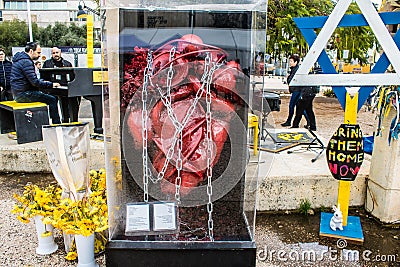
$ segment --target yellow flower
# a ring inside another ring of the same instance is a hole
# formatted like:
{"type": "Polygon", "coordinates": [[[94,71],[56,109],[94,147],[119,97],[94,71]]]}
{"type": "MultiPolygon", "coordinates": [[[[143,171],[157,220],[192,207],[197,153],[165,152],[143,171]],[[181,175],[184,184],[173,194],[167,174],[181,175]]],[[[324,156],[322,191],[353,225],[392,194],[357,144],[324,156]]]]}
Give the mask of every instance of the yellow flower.
{"type": "Polygon", "coordinates": [[[72,200],[68,198],[65,198],[61,200],[60,205],[60,206],[64,206],[67,207],[71,205],[72,204],[72,200]]]}
{"type": "Polygon", "coordinates": [[[60,194],[54,193],[61,189],[52,186],[54,185],[49,185],[45,188],[40,188],[36,185],[35,185],[29,183],[24,187],[24,191],[22,195],[14,194],[13,196],[17,202],[11,212],[14,214],[17,214],[17,219],[25,223],[29,222],[28,219],[36,215],[40,215],[44,217],[51,215],[54,207],[58,203],[60,198],[60,194]]]}
{"type": "Polygon", "coordinates": [[[47,237],[52,235],[52,232],[50,231],[46,231],[42,233],[41,236],[43,237],[47,237]]]}
{"type": "Polygon", "coordinates": [[[97,177],[98,173],[97,171],[92,169],[92,170],[89,171],[89,174],[91,178],[92,179],[97,177]]]}
{"type": "Polygon", "coordinates": [[[67,260],[72,261],[76,259],[77,257],[77,252],[73,251],[72,251],[70,252],[69,252],[65,258],[67,260]]]}
{"type": "MultiPolygon", "coordinates": [[[[104,167],[98,171],[92,170],[88,173],[91,181],[90,194],[75,202],[69,198],[65,198],[61,200],[62,188],[52,185],[50,185],[43,189],[33,184],[27,184],[22,195],[14,195],[16,202],[11,212],[17,215],[17,219],[25,223],[29,222],[29,218],[38,215],[42,215],[44,224],[51,224],[55,227],[63,231],[67,234],[79,234],[88,236],[94,233],[103,231],[108,228],[108,212],[106,196],[106,175],[104,167]]],[[[51,235],[51,232],[47,231],[42,236],[51,235]]],[[[72,253],[69,257],[73,257],[72,253]]]]}
{"type": "Polygon", "coordinates": [[[51,217],[44,217],[42,221],[43,221],[44,224],[52,224],[52,220],[53,221],[51,217]]]}
{"type": "Polygon", "coordinates": [[[11,212],[14,214],[21,213],[23,212],[24,208],[22,205],[14,205],[14,207],[11,212]]]}
{"type": "Polygon", "coordinates": [[[19,215],[17,217],[18,220],[24,223],[29,223],[30,221],[30,220],[26,218],[19,215]]]}

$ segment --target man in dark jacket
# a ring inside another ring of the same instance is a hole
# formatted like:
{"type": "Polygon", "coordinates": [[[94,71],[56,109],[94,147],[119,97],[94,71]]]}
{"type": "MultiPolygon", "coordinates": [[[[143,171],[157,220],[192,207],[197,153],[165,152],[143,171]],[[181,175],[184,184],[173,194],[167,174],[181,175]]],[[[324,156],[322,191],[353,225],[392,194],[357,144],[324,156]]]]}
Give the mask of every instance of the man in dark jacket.
{"type": "Polygon", "coordinates": [[[6,59],[4,49],[0,48],[0,85],[1,93],[0,100],[2,101],[6,101],[13,100],[11,89],[10,79],[12,63],[6,59]]]}
{"type": "Polygon", "coordinates": [[[34,60],[37,60],[41,54],[41,48],[39,44],[35,42],[28,42],[24,52],[17,52],[13,58],[13,63],[11,71],[11,87],[12,93],[16,102],[26,103],[33,102],[41,102],[46,103],[49,107],[50,116],[53,124],[57,124],[61,123],[60,118],[58,113],[57,98],[51,95],[41,92],[39,88],[50,88],[59,87],[60,83],[53,83],[37,78],[34,64],[34,60]]]}
{"type": "MultiPolygon", "coordinates": [[[[70,122],[70,117],[72,122],[78,121],[79,105],[80,105],[81,97],[59,97],[60,101],[61,110],[62,116],[62,122],[66,123],[70,122]]],[[[50,59],[46,60],[43,65],[43,68],[53,68],[72,67],[71,63],[61,57],[61,49],[57,47],[53,47],[51,51],[52,55],[50,59]]]]}

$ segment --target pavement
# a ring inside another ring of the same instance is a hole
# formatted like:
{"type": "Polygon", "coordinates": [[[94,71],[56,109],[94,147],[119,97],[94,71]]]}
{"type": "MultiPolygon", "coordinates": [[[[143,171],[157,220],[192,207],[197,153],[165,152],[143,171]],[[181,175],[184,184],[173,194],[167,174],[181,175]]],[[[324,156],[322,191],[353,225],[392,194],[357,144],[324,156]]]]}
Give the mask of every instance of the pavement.
{"type": "MultiPolygon", "coordinates": [[[[37,172],[42,173],[51,173],[51,169],[48,160],[45,147],[43,141],[34,142],[23,144],[18,144],[16,140],[10,139],[7,134],[0,134],[0,172],[7,173],[21,172],[24,173],[33,173],[37,172]]],[[[97,169],[105,166],[104,157],[104,142],[99,140],[90,140],[90,168],[97,169]]],[[[90,103],[87,99],[82,99],[79,116],[79,120],[82,122],[89,122],[90,131],[92,134],[94,127],[90,103]]]]}

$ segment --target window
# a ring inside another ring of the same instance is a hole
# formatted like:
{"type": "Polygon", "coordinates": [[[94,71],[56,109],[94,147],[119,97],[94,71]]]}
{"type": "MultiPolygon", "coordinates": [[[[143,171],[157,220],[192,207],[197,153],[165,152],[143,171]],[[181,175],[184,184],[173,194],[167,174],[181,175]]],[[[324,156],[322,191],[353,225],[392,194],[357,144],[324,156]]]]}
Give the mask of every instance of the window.
{"type": "MultiPolygon", "coordinates": [[[[35,1],[30,0],[30,6],[31,10],[60,10],[67,9],[67,4],[66,0],[64,1],[42,1],[38,0],[38,1],[33,0],[35,1]]],[[[27,10],[27,2],[25,1],[4,1],[4,9],[7,10],[27,10]]]]}

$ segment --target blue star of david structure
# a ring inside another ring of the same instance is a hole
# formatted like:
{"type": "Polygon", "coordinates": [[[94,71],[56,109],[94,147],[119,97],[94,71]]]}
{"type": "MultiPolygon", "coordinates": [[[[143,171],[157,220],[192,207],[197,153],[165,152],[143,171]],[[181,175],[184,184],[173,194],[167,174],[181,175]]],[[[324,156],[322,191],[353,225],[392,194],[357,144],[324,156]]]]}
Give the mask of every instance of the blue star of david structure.
{"type": "MultiPolygon", "coordinates": [[[[302,17],[292,18],[301,32],[309,46],[311,47],[317,37],[315,30],[323,27],[329,16],[320,16],[316,17],[308,17],[306,18],[302,17]]],[[[370,26],[362,14],[356,14],[354,15],[344,15],[338,25],[338,27],[370,26]]],[[[330,74],[338,74],[327,54],[324,48],[317,60],[322,69],[323,73],[330,74]]],[[[389,25],[400,24],[400,16],[398,12],[386,12],[382,13],[379,13],[379,15],[385,25],[389,25]]],[[[369,73],[384,73],[390,64],[390,62],[384,52],[369,73]]],[[[362,86],[359,91],[358,104],[358,111],[360,109],[374,88],[373,86],[362,86]]],[[[343,86],[333,86],[332,88],[338,99],[343,109],[345,108],[346,96],[346,88],[343,86]]],[[[397,47],[400,47],[400,31],[398,31],[393,37],[397,47]]],[[[366,74],[366,78],[368,78],[368,74],[366,74]]]]}

